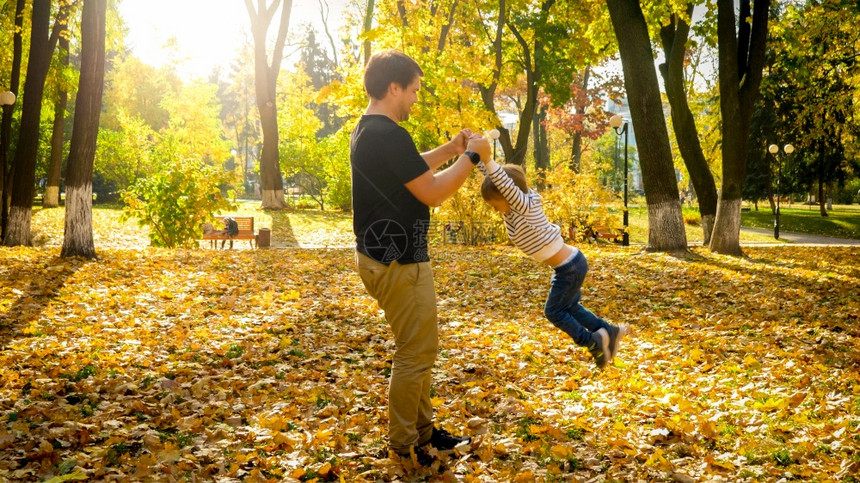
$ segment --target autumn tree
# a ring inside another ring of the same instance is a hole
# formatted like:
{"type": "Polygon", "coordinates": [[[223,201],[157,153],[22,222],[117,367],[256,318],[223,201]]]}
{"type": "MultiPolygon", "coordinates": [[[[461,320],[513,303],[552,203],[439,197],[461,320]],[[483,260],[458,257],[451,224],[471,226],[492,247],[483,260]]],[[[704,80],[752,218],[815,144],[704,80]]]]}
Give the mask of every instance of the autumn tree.
{"type": "Polygon", "coordinates": [[[170,94],[178,92],[182,84],[181,80],[168,68],[157,68],[146,64],[130,53],[122,52],[112,59],[111,69],[106,74],[104,97],[105,101],[105,111],[101,121],[102,127],[112,130],[121,130],[122,118],[130,115],[139,118],[153,130],[158,131],[167,126],[169,119],[169,114],[162,104],[163,99],[170,94]]]}
{"type": "Polygon", "coordinates": [[[735,6],[733,0],[718,0],[718,33],[720,109],[722,116],[722,157],[723,177],[714,228],[709,247],[711,251],[723,254],[742,255],[739,241],[741,216],[742,190],[746,169],[751,116],[761,81],[767,35],[769,0],[755,1],[751,13],[749,1],[741,1],[739,15],[735,15],[735,6]]]}
{"type": "Polygon", "coordinates": [[[671,119],[678,148],[685,164],[697,196],[705,245],[709,245],[717,207],[717,193],[715,181],[701,145],[694,115],[690,108],[687,97],[687,84],[684,73],[684,67],[687,62],[691,18],[695,4],[689,1],[683,11],[669,14],[669,21],[662,26],[660,33],[665,62],[659,65],[671,111],[671,119]]]}
{"type": "MultiPolygon", "coordinates": [[[[860,162],[850,156],[852,144],[856,144],[860,132],[855,121],[857,83],[860,76],[857,48],[860,38],[854,25],[860,20],[860,14],[852,1],[833,0],[797,6],[787,6],[783,17],[773,25],[768,43],[768,64],[762,84],[762,97],[757,109],[773,112],[773,125],[769,127],[768,144],[793,144],[797,152],[783,160],[791,163],[791,173],[787,168],[784,180],[816,191],[820,215],[827,216],[826,201],[829,196],[828,188],[835,184],[843,184],[848,177],[857,172],[860,162]]],[[[768,156],[774,166],[776,160],[768,156]]]]}
{"type": "Polygon", "coordinates": [[[675,251],[687,249],[687,242],[666,124],[663,114],[660,90],[654,65],[648,28],[638,0],[606,0],[617,39],[623,68],[625,84],[639,155],[647,206],[649,227],[647,249],[658,251],[675,251]]]}
{"type": "Polygon", "coordinates": [[[583,152],[587,149],[587,142],[595,140],[606,134],[608,127],[609,112],[611,108],[607,101],[618,101],[623,97],[622,80],[614,76],[605,76],[594,71],[589,65],[581,73],[577,74],[569,86],[568,99],[559,105],[546,94],[539,101],[549,107],[546,124],[553,129],[563,132],[569,139],[570,150],[568,167],[575,172],[579,172],[582,165],[583,152]]]}
{"type": "Polygon", "coordinates": [[[307,73],[303,70],[282,76],[278,104],[284,107],[279,110],[278,123],[279,132],[284,134],[279,147],[282,170],[287,178],[301,189],[303,194],[310,196],[318,203],[321,210],[325,207],[325,191],[326,177],[323,163],[320,155],[318,138],[316,133],[322,130],[324,126],[313,110],[313,101],[316,96],[316,92],[307,73]]]}
{"type": "Polygon", "coordinates": [[[5,246],[29,245],[31,241],[30,225],[34,192],[36,161],[40,139],[41,125],[41,111],[44,89],[52,54],[59,38],[61,28],[66,23],[60,19],[67,15],[70,1],[61,2],[57,20],[51,29],[51,0],[33,0],[32,12],[30,50],[25,80],[18,142],[11,175],[12,183],[11,201],[7,223],[2,242],[5,246]]]}
{"type": "MultiPolygon", "coordinates": [[[[54,116],[51,139],[51,149],[46,179],[46,183],[42,206],[46,208],[58,207],[60,199],[60,185],[65,148],[65,122],[69,91],[71,86],[69,81],[70,73],[69,60],[70,36],[66,25],[62,25],[58,43],[55,80],[56,92],[56,98],[54,102],[54,116]]],[[[57,21],[66,22],[68,18],[62,18],[57,21]]]]}
{"type": "Polygon", "coordinates": [[[66,209],[64,239],[61,257],[81,256],[92,259],[96,257],[92,229],[92,191],[93,163],[95,155],[104,86],[106,8],[107,0],[84,0],[81,27],[81,70],[79,86],[75,104],[75,113],[66,180],[66,209]]]}
{"type": "MultiPolygon", "coordinates": [[[[0,194],[2,209],[0,213],[0,243],[5,235],[8,218],[8,201],[10,197],[11,185],[8,157],[11,142],[12,124],[15,105],[2,105],[2,120],[0,120],[0,194]]],[[[12,37],[12,50],[11,67],[8,79],[9,92],[18,97],[20,84],[20,78],[23,50],[23,31],[25,0],[17,0],[13,14],[14,21],[11,27],[12,37]]]]}
{"type": "Polygon", "coordinates": [[[246,42],[238,50],[236,58],[231,62],[228,73],[225,78],[218,77],[217,82],[219,87],[217,95],[222,107],[220,117],[223,121],[226,135],[236,152],[236,157],[243,170],[251,165],[258,169],[259,163],[259,157],[262,146],[262,135],[259,117],[255,113],[256,106],[254,84],[254,51],[252,43],[246,42]]]}
{"type": "Polygon", "coordinates": [[[119,111],[114,114],[115,129],[111,129],[104,127],[100,128],[94,167],[94,173],[107,183],[113,186],[119,191],[125,190],[135,182],[138,178],[147,176],[153,172],[153,152],[158,135],[144,119],[138,115],[119,111]]]}
{"type": "Polygon", "coordinates": [[[245,4],[250,17],[255,51],[255,80],[256,100],[263,132],[263,145],[260,162],[260,173],[263,190],[262,207],[266,209],[281,209],[287,207],[284,197],[283,183],[279,169],[278,152],[278,135],[276,97],[277,80],[280,70],[293,0],[274,0],[269,4],[264,0],[258,0],[256,8],[251,0],[245,0],[245,4]],[[276,38],[270,61],[267,50],[268,30],[279,8],[280,12],[276,38]]]}

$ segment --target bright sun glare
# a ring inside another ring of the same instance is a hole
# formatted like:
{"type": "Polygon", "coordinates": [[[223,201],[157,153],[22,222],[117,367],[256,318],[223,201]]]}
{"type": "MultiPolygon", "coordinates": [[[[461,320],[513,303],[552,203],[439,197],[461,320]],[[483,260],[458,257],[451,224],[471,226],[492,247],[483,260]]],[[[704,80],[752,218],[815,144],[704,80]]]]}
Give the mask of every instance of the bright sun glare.
{"type": "MultiPolygon", "coordinates": [[[[122,0],[119,7],[120,14],[128,27],[127,44],[135,55],[147,64],[159,67],[171,62],[171,57],[178,61],[178,72],[184,77],[206,78],[215,66],[220,66],[227,69],[246,40],[250,41],[250,21],[244,2],[240,0],[122,0]],[[167,44],[175,38],[175,48],[171,49],[167,44]]],[[[293,0],[290,23],[290,35],[296,32],[300,24],[311,23],[319,32],[322,28],[317,0],[293,0]]],[[[333,12],[337,12],[336,4],[343,4],[342,0],[328,1],[333,12]]],[[[331,21],[341,22],[342,16],[332,14],[331,21]]],[[[338,27],[329,27],[334,34],[338,27]]]]}

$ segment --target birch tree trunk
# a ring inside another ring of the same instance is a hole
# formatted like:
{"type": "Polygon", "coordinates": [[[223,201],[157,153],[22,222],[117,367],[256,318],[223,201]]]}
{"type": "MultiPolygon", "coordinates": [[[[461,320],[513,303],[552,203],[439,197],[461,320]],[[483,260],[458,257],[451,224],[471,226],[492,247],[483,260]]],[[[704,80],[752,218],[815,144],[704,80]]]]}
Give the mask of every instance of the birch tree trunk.
{"type": "MultiPolygon", "coordinates": [[[[4,105],[2,109],[2,120],[0,120],[0,194],[2,198],[0,212],[0,243],[4,237],[8,220],[8,214],[11,186],[8,157],[8,152],[11,141],[11,131],[14,109],[15,105],[4,105]]],[[[17,0],[15,11],[15,31],[13,35],[13,46],[12,63],[9,82],[9,90],[19,99],[20,76],[23,48],[23,39],[22,35],[25,0],[17,0]]]]}
{"type": "Polygon", "coordinates": [[[262,208],[278,210],[287,208],[279,163],[279,136],[277,122],[276,87],[288,29],[292,4],[292,0],[284,0],[283,5],[280,0],[273,1],[271,5],[266,6],[266,0],[258,0],[255,8],[251,0],[244,0],[251,20],[255,54],[255,88],[257,105],[260,116],[263,135],[263,146],[260,161],[260,172],[262,188],[262,208]],[[267,49],[267,33],[272,20],[279,6],[281,6],[281,13],[276,41],[273,49],[271,65],[269,63],[267,49]]]}
{"type": "Polygon", "coordinates": [[[649,229],[646,249],[652,251],[674,252],[687,250],[687,241],[666,123],[663,114],[661,96],[652,54],[650,40],[644,16],[637,0],[607,0],[610,16],[617,39],[623,68],[625,85],[637,143],[647,206],[649,229]]]}
{"type": "Polygon", "coordinates": [[[106,7],[106,0],[84,0],[81,29],[82,45],[79,87],[76,99],[74,121],[67,172],[64,241],[61,253],[62,257],[80,256],[92,259],[96,257],[92,228],[92,189],[93,163],[96,149],[104,83],[106,7]]]}
{"type": "MultiPolygon", "coordinates": [[[[66,108],[68,103],[68,93],[65,86],[61,84],[58,94],[58,98],[55,103],[55,109],[51,143],[51,152],[43,203],[43,207],[48,208],[58,207],[60,196],[60,184],[62,172],[66,108]]],[[[69,65],[69,42],[67,36],[61,36],[58,42],[61,58],[60,65],[62,70],[69,65]]]]}
{"type": "Polygon", "coordinates": [[[719,198],[713,233],[709,247],[712,252],[738,256],[742,255],[739,241],[741,221],[742,188],[746,172],[750,126],[754,101],[758,94],[765,57],[769,0],[756,1],[751,16],[749,2],[740,2],[739,26],[737,32],[734,0],[718,0],[718,31],[720,102],[723,138],[722,150],[723,180],[719,198]],[[751,23],[745,20],[751,18],[751,23]]]}
{"type": "MultiPolygon", "coordinates": [[[[50,23],[51,0],[33,0],[30,53],[24,87],[19,140],[12,170],[11,201],[6,229],[3,240],[3,246],[31,245],[31,222],[32,206],[35,189],[35,170],[40,135],[41,107],[44,91],[44,86],[50,65],[51,56],[59,36],[59,21],[51,33],[50,23]]],[[[62,15],[68,10],[61,8],[58,15],[62,15]]]]}
{"type": "MultiPolygon", "coordinates": [[[[671,22],[661,29],[661,36],[666,62],[660,66],[671,110],[671,116],[677,144],[682,158],[686,166],[698,198],[705,246],[709,245],[714,224],[717,206],[717,193],[714,179],[700,144],[694,117],[689,107],[685,87],[683,71],[687,42],[690,28],[686,20],[676,15],[671,22]]],[[[687,5],[687,15],[691,17],[693,10],[693,3],[687,5]]]]}

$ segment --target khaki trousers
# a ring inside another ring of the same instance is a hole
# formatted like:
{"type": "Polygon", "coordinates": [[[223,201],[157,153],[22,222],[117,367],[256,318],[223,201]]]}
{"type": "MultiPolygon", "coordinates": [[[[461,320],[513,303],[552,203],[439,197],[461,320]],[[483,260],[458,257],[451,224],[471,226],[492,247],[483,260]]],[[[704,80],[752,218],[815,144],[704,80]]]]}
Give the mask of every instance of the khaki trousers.
{"type": "Polygon", "coordinates": [[[430,262],[401,265],[395,261],[386,266],[356,251],[356,264],[363,283],[369,293],[383,310],[393,333],[396,346],[391,373],[389,391],[389,449],[399,453],[407,453],[410,446],[421,446],[430,440],[433,427],[433,412],[430,398],[431,372],[438,350],[438,338],[436,296],[430,262]]]}

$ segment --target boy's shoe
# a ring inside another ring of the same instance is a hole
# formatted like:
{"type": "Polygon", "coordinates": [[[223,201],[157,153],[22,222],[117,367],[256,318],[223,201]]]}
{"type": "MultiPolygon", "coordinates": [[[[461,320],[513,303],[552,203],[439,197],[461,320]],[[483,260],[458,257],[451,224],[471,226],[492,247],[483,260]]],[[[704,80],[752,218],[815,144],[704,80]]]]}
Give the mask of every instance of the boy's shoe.
{"type": "Polygon", "coordinates": [[[611,325],[610,323],[608,332],[609,336],[609,355],[608,364],[612,363],[617,353],[622,339],[629,334],[630,330],[629,325],[625,324],[611,325]]]}
{"type": "Polygon", "coordinates": [[[451,450],[463,444],[471,444],[471,438],[466,436],[456,436],[452,435],[445,430],[434,427],[432,433],[429,444],[438,450],[443,451],[451,450]]]}
{"type": "Polygon", "coordinates": [[[605,328],[602,328],[592,333],[592,342],[588,349],[594,359],[596,366],[601,369],[605,368],[609,361],[610,350],[609,352],[610,335],[605,328]]]}

